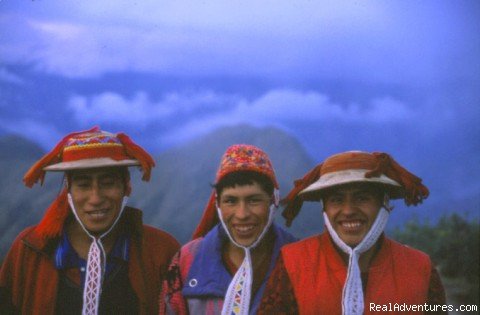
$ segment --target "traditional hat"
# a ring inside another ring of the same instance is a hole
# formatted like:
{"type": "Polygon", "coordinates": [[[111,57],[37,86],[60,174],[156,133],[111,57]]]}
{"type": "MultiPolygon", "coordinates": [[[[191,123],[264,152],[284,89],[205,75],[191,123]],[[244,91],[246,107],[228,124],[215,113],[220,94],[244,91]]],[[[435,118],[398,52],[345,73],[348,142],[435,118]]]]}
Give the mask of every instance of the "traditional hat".
{"type": "MultiPolygon", "coordinates": [[[[114,134],[100,130],[98,126],[89,130],[72,133],[66,136],[57,144],[53,150],[44,156],[38,161],[28,170],[23,179],[26,186],[31,187],[39,181],[43,184],[46,171],[66,171],[78,169],[87,169],[103,167],[114,167],[141,166],[143,173],[142,179],[146,181],[150,179],[151,170],[155,165],[153,158],[143,149],[132,141],[128,136],[122,133],[114,134]]],[[[36,230],[38,234],[47,237],[57,236],[61,233],[61,229],[63,222],[68,215],[68,211],[67,190],[64,188],[47,210],[41,222],[37,226],[36,230]]],[[[129,192],[127,188],[127,195],[129,192]]]]}
{"type": "Polygon", "coordinates": [[[423,185],[421,179],[408,171],[399,164],[389,155],[385,153],[377,152],[372,153],[357,151],[349,151],[331,156],[311,170],[301,179],[295,181],[295,186],[281,202],[287,205],[282,214],[286,219],[286,225],[290,226],[294,218],[297,216],[304,201],[314,201],[319,200],[325,190],[342,185],[359,182],[370,183],[381,185],[388,194],[390,198],[395,199],[403,198],[407,205],[416,205],[428,197],[429,192],[426,186],[423,185]]]}
{"type": "MultiPolygon", "coordinates": [[[[237,144],[229,147],[224,154],[221,159],[220,165],[216,173],[215,184],[219,183],[227,174],[239,171],[254,171],[266,175],[272,182],[276,190],[278,191],[278,185],[273,166],[267,154],[259,148],[252,145],[242,144],[237,144]]],[[[206,235],[219,221],[216,209],[216,193],[214,188],[207,204],[200,222],[197,227],[193,235],[193,239],[206,235]]]]}

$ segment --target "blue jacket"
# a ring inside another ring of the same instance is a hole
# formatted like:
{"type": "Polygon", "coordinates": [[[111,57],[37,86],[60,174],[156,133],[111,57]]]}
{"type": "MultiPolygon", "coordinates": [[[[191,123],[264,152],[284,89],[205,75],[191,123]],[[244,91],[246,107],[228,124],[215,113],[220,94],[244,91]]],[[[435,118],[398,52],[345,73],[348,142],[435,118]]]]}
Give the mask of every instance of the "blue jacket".
{"type": "MultiPolygon", "coordinates": [[[[190,268],[186,274],[189,275],[184,279],[183,284],[182,294],[188,305],[190,314],[220,314],[223,304],[223,300],[229,285],[232,279],[232,275],[228,272],[222,260],[222,244],[229,238],[220,224],[215,227],[198,243],[194,258],[190,268]],[[207,299],[214,303],[207,306],[207,299]],[[212,310],[212,305],[216,306],[212,310]]],[[[296,241],[297,239],[287,232],[275,224],[271,225],[275,235],[275,241],[268,271],[259,288],[252,299],[250,307],[250,314],[255,314],[260,304],[267,280],[273,268],[283,245],[296,241]]],[[[197,242],[193,241],[183,247],[188,247],[190,243],[197,242]]]]}

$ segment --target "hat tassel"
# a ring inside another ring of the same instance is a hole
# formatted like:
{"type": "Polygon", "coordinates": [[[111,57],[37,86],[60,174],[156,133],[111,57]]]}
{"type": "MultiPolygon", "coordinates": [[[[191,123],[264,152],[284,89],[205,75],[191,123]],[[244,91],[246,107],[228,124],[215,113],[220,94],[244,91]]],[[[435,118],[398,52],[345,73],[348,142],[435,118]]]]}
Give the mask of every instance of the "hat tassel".
{"type": "Polygon", "coordinates": [[[68,203],[67,196],[68,192],[66,187],[61,192],[48,208],[45,214],[40,222],[35,229],[38,235],[42,236],[46,239],[55,237],[61,234],[65,219],[68,217],[68,203]]]}
{"type": "Polygon", "coordinates": [[[293,221],[298,214],[303,204],[303,200],[301,198],[298,194],[304,189],[317,180],[320,176],[321,170],[323,163],[321,163],[309,172],[301,179],[296,180],[294,184],[295,186],[286,197],[281,200],[282,204],[286,205],[285,209],[283,210],[282,215],[286,220],[286,226],[290,227],[293,221]]]}
{"type": "Polygon", "coordinates": [[[119,133],[117,136],[124,146],[126,150],[127,154],[135,158],[140,162],[143,172],[142,180],[146,181],[150,180],[151,173],[151,169],[155,166],[155,162],[149,154],[143,149],[132,141],[127,135],[123,133],[119,133]]]}
{"type": "Polygon", "coordinates": [[[217,214],[216,207],[216,200],[215,202],[216,196],[215,191],[212,192],[206,207],[203,213],[203,215],[194,233],[193,234],[192,239],[194,239],[205,236],[214,226],[220,222],[217,214]]]}
{"type": "Polygon", "coordinates": [[[30,188],[37,182],[40,180],[40,184],[42,185],[44,181],[45,173],[46,172],[42,169],[47,165],[59,162],[61,161],[60,155],[66,142],[73,136],[87,132],[94,132],[99,130],[99,126],[96,126],[91,129],[86,131],[75,132],[70,134],[66,136],[55,146],[53,150],[45,155],[30,168],[24,176],[23,181],[26,186],[30,188]]]}

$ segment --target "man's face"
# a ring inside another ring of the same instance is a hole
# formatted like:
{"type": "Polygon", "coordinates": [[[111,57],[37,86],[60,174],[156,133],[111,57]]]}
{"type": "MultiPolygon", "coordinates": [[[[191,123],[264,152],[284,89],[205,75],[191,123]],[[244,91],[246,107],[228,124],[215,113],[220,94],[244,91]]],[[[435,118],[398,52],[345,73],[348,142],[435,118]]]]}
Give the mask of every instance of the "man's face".
{"type": "Polygon", "coordinates": [[[269,210],[271,202],[271,198],[256,181],[251,185],[228,187],[224,188],[219,199],[219,207],[224,221],[233,239],[239,244],[243,246],[249,246],[257,239],[262,232],[268,222],[269,210]]]}
{"type": "Polygon", "coordinates": [[[125,193],[125,183],[118,168],[100,168],[98,169],[92,169],[72,171],[69,175],[69,183],[70,191],[77,214],[80,220],[88,231],[95,235],[101,234],[110,228],[121,210],[122,200],[125,193]]]}
{"type": "Polygon", "coordinates": [[[381,199],[379,195],[371,186],[363,184],[353,184],[355,185],[344,186],[327,193],[323,199],[324,205],[324,210],[333,228],[343,242],[352,247],[354,247],[360,243],[369,231],[382,205],[381,199]]]}

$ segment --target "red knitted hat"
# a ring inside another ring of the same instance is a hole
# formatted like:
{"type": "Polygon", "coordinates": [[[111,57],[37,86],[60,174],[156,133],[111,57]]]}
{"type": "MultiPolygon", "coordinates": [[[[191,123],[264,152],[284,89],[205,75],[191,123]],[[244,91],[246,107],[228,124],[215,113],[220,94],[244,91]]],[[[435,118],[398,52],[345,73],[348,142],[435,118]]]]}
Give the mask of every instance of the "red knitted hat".
{"type": "Polygon", "coordinates": [[[286,219],[286,225],[290,226],[292,222],[299,212],[304,201],[314,201],[319,199],[323,191],[330,188],[351,183],[360,182],[364,182],[381,184],[392,199],[404,198],[406,205],[416,205],[428,197],[429,192],[426,186],[423,185],[421,179],[408,171],[399,164],[389,154],[378,152],[370,153],[358,151],[350,151],[331,156],[311,170],[301,179],[295,181],[294,187],[282,201],[286,206],[282,214],[286,219]]]}
{"type": "MultiPolygon", "coordinates": [[[[216,174],[215,183],[219,183],[227,174],[239,171],[252,171],[264,174],[271,180],[277,191],[279,187],[276,178],[273,166],[267,154],[262,150],[252,145],[241,144],[237,144],[229,147],[223,155],[218,169],[216,174]]],[[[215,200],[215,189],[214,189],[204,210],[202,218],[193,235],[193,239],[206,235],[219,221],[216,209],[215,200]]]]}
{"type": "MultiPolygon", "coordinates": [[[[46,171],[65,171],[79,169],[86,169],[104,167],[124,167],[137,165],[141,166],[143,173],[142,179],[146,181],[150,179],[151,170],[155,165],[153,158],[143,149],[132,141],[128,136],[122,133],[114,134],[108,132],[102,131],[97,127],[94,127],[90,130],[72,133],[66,136],[55,146],[53,150],[45,155],[28,170],[23,179],[26,186],[31,187],[39,181],[43,184],[46,171]]],[[[59,235],[64,221],[68,214],[67,190],[64,188],[47,210],[42,220],[36,228],[38,234],[47,237],[51,237],[59,235]]],[[[127,186],[127,195],[129,189],[127,186]]]]}

